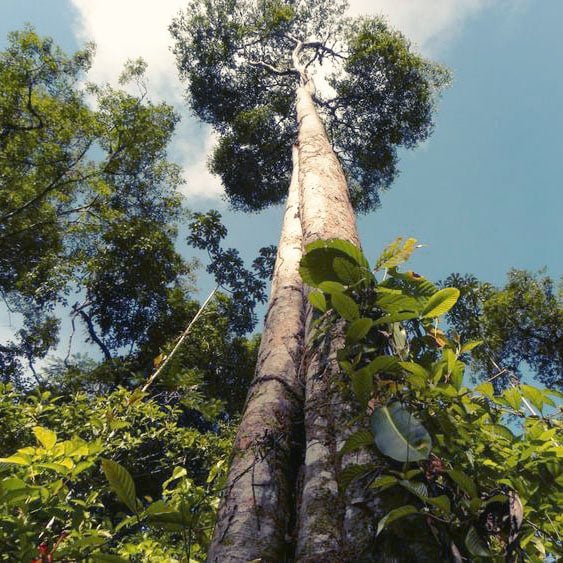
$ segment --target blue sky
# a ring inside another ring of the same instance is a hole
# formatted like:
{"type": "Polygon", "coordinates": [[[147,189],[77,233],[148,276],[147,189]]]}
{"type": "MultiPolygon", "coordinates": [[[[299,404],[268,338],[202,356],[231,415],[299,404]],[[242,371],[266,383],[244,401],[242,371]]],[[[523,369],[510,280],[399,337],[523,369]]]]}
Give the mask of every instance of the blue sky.
{"type": "MultiPolygon", "coordinates": [[[[451,272],[468,272],[500,285],[510,267],[535,270],[545,267],[555,278],[563,274],[561,255],[563,196],[560,167],[563,156],[563,74],[560,67],[563,56],[563,3],[559,0],[377,0],[363,3],[373,12],[379,8],[426,53],[448,66],[453,71],[453,85],[444,93],[438,109],[435,131],[430,140],[417,150],[402,153],[400,177],[389,192],[383,195],[381,210],[358,219],[364,248],[372,260],[382,247],[399,235],[415,237],[428,246],[418,251],[411,266],[430,279],[441,279],[451,272]]],[[[166,22],[183,2],[176,0],[160,3],[146,0],[2,0],[0,4],[0,46],[5,44],[6,33],[30,21],[41,33],[51,35],[65,50],[77,48],[86,37],[97,40],[99,57],[91,78],[111,80],[122,63],[120,55],[143,56],[149,61],[151,91],[182,108],[181,91],[167,49],[171,42],[166,31],[166,22]]],[[[232,213],[219,198],[219,182],[204,172],[205,152],[212,143],[207,130],[186,116],[170,154],[184,165],[187,177],[186,204],[192,209],[220,208],[230,232],[227,242],[251,261],[260,246],[277,243],[281,217],[281,208],[251,215],[232,213]]],[[[207,291],[211,280],[202,276],[202,294],[207,291]]],[[[353,7],[362,10],[362,0],[356,0],[353,7]]]]}

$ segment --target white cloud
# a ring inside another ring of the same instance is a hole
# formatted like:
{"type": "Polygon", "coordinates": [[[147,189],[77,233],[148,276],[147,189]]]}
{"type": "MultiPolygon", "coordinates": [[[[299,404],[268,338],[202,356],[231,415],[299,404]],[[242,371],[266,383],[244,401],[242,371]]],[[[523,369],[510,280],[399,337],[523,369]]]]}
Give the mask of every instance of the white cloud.
{"type": "Polygon", "coordinates": [[[467,20],[497,0],[350,0],[352,11],[356,14],[380,14],[385,16],[389,23],[403,33],[426,54],[437,54],[458,34],[467,20]]]}
{"type": "Polygon", "coordinates": [[[184,87],[179,80],[174,57],[170,49],[172,42],[168,29],[173,17],[186,5],[186,0],[69,0],[76,10],[75,33],[80,42],[94,41],[96,45],[96,55],[88,77],[92,82],[116,84],[126,60],[142,57],[148,64],[146,76],[149,94],[152,99],[165,101],[172,104],[182,113],[183,119],[177,129],[171,152],[172,158],[183,167],[186,183],[182,189],[183,193],[192,199],[217,201],[222,193],[219,179],[211,175],[206,168],[207,156],[213,145],[213,138],[209,127],[202,126],[189,116],[183,96],[184,87]]]}

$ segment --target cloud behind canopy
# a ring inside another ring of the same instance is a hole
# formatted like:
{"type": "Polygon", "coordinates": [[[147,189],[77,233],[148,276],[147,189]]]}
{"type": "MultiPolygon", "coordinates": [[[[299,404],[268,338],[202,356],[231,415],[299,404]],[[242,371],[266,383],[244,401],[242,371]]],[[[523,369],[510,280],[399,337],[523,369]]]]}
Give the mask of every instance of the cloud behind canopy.
{"type": "MultiPolygon", "coordinates": [[[[170,50],[172,41],[168,29],[172,19],[188,2],[184,0],[69,0],[76,11],[74,30],[79,41],[94,41],[97,46],[95,59],[89,77],[92,81],[116,83],[125,62],[129,59],[143,58],[148,64],[147,75],[149,92],[152,98],[171,102],[184,117],[172,146],[171,157],[183,166],[186,179],[185,194],[198,199],[218,199],[222,192],[218,179],[210,175],[205,166],[208,151],[213,144],[209,127],[198,125],[188,114],[182,94],[184,89],[179,80],[173,55],[170,50]]],[[[484,9],[495,4],[517,4],[526,0],[350,0],[353,14],[383,14],[392,26],[402,31],[426,55],[438,55],[461,30],[466,21],[484,9]]]]}

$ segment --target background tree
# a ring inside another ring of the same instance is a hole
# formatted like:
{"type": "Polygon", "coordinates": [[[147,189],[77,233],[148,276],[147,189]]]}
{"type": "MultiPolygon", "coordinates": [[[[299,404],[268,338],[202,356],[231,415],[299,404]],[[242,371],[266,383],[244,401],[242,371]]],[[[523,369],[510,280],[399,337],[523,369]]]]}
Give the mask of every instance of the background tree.
{"type": "Polygon", "coordinates": [[[523,379],[532,373],[533,377],[550,389],[563,386],[563,309],[561,287],[557,288],[553,279],[545,274],[513,269],[508,272],[506,285],[496,287],[471,275],[452,274],[444,281],[446,285],[457,287],[461,293],[460,299],[454,308],[448,313],[447,320],[464,340],[476,339],[483,340],[483,345],[476,349],[472,357],[471,367],[480,378],[490,377],[501,369],[506,370],[506,376],[495,379],[495,385],[504,386],[510,378],[523,379]]]}
{"type": "MultiPolygon", "coordinates": [[[[142,82],[143,63],[130,63],[123,74],[139,86],[139,96],[105,86],[79,85],[89,64],[91,48],[70,57],[30,29],[11,34],[8,50],[0,54],[2,133],[0,149],[0,260],[2,267],[0,286],[5,305],[13,312],[24,314],[23,327],[14,329],[13,341],[0,345],[0,454],[6,461],[0,464],[0,559],[26,561],[54,554],[55,559],[113,556],[117,560],[164,560],[204,558],[214,514],[217,489],[221,488],[221,460],[231,446],[231,428],[240,413],[256,360],[259,337],[244,337],[255,325],[254,305],[263,299],[271,249],[264,249],[253,271],[246,270],[236,251],[219,246],[226,233],[217,214],[211,214],[214,233],[211,268],[225,292],[217,292],[178,351],[145,393],[139,391],[201,307],[193,295],[195,264],[184,259],[176,249],[176,223],[184,216],[177,189],[181,182],[178,167],[167,160],[166,150],[178,118],[167,104],[151,104],[142,82]],[[111,491],[101,458],[118,463],[132,475],[140,505],[126,502],[111,491]],[[88,340],[101,350],[101,358],[73,354],[70,346],[38,367],[38,360],[54,353],[62,316],[71,313],[74,347],[83,348],[88,340]]],[[[191,226],[191,243],[205,244],[197,215],[191,226]]]]}
{"type": "MultiPolygon", "coordinates": [[[[346,2],[244,2],[203,0],[192,3],[171,25],[180,74],[187,81],[190,106],[200,118],[214,126],[221,138],[212,158],[212,170],[220,175],[232,205],[241,209],[258,209],[282,199],[289,179],[291,144],[298,138],[300,214],[304,243],[335,237],[358,243],[351,201],[363,212],[378,206],[378,190],[387,188],[396,173],[396,146],[413,146],[429,134],[435,93],[447,77],[442,70],[412,53],[405,39],[378,19],[346,19],[346,2]],[[315,90],[312,76],[327,77],[332,90],[315,90]],[[329,142],[324,124],[332,135],[329,142]]],[[[336,476],[338,469],[333,455],[342,439],[326,421],[338,418],[330,408],[321,413],[319,403],[338,405],[343,400],[334,387],[336,365],[319,377],[327,358],[323,356],[310,364],[306,384],[305,429],[307,444],[296,560],[325,556],[337,557],[350,539],[344,537],[342,515],[347,509],[338,507],[336,476]]],[[[229,534],[229,509],[221,512],[216,541],[210,555],[212,560],[261,557],[260,543],[280,552],[286,547],[262,535],[259,519],[254,526],[252,545],[229,534]]],[[[340,341],[335,336],[326,348],[333,355],[340,341]]],[[[238,507],[237,499],[228,495],[225,504],[238,507]]],[[[270,493],[261,485],[262,499],[270,493]]],[[[284,515],[282,527],[292,520],[284,515]]],[[[231,472],[230,483],[239,478],[231,472]]]]}

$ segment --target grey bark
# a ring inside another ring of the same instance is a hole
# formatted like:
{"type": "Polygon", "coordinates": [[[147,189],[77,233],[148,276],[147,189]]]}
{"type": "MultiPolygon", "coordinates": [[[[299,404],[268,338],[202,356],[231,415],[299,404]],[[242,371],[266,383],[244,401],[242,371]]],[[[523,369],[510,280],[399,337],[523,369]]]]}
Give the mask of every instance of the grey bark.
{"type": "MultiPolygon", "coordinates": [[[[305,378],[305,403],[304,412],[306,444],[303,485],[298,518],[298,535],[295,560],[299,562],[353,561],[372,536],[371,520],[360,505],[364,502],[362,488],[359,484],[350,488],[345,495],[339,493],[338,478],[341,471],[352,462],[364,463],[370,459],[366,453],[341,458],[339,452],[349,434],[354,430],[349,423],[358,409],[349,393],[349,385],[340,372],[336,356],[337,351],[344,346],[343,325],[336,323],[321,345],[316,345],[312,356],[307,360],[305,378]]],[[[301,191],[301,212],[304,246],[318,239],[340,238],[360,246],[354,212],[350,202],[345,175],[331,145],[312,98],[313,86],[311,80],[304,79],[298,89],[296,106],[299,132],[299,180],[301,191]]],[[[311,338],[311,330],[307,328],[306,342],[311,338]]],[[[308,306],[308,326],[312,313],[308,306]]]]}
{"type": "Polygon", "coordinates": [[[294,147],[294,166],[271,288],[270,300],[259,352],[256,373],[250,389],[241,423],[235,441],[226,489],[220,505],[214,534],[207,561],[219,563],[259,560],[263,562],[279,562],[285,560],[292,548],[291,532],[295,483],[295,475],[302,449],[299,436],[302,432],[303,386],[297,376],[302,351],[304,319],[302,282],[298,270],[302,252],[302,236],[299,203],[297,151],[294,147]]]}

